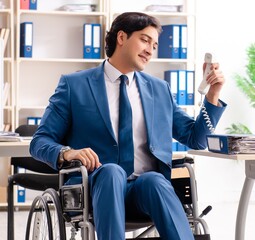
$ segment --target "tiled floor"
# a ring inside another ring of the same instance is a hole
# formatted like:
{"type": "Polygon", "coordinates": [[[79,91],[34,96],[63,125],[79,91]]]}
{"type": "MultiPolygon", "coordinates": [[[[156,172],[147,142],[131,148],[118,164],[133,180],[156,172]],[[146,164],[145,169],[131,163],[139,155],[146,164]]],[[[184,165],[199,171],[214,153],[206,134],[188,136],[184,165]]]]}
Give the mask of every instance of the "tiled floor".
{"type": "MultiPolygon", "coordinates": [[[[211,212],[206,216],[204,217],[209,227],[211,234],[211,240],[235,240],[235,222],[237,206],[237,203],[214,203],[216,204],[211,204],[213,208],[211,212]]],[[[27,211],[19,211],[15,213],[15,240],[23,240],[25,235],[25,231],[27,218],[27,211]]],[[[255,240],[255,203],[251,203],[249,206],[247,219],[246,226],[246,231],[245,240],[255,240]]],[[[0,212],[0,240],[7,240],[7,231],[6,227],[7,221],[7,212],[0,212]]]]}

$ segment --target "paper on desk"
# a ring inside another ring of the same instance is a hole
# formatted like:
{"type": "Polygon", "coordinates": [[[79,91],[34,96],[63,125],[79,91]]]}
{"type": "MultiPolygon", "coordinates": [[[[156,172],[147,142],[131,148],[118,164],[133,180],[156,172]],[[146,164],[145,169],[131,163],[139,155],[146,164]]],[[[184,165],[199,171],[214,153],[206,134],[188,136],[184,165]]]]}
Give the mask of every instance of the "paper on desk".
{"type": "Polygon", "coordinates": [[[0,141],[3,142],[11,142],[9,141],[14,142],[21,141],[21,138],[19,134],[14,132],[4,131],[0,131],[0,141]]]}

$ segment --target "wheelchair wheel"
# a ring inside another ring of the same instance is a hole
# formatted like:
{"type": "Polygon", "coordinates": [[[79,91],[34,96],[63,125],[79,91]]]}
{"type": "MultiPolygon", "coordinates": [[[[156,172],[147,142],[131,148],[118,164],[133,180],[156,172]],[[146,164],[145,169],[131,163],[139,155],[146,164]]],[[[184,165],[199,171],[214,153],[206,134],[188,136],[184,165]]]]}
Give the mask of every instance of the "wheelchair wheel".
{"type": "Polygon", "coordinates": [[[42,195],[43,197],[46,201],[50,214],[53,237],[53,240],[64,240],[66,239],[66,235],[65,224],[64,219],[62,214],[62,210],[58,193],[53,189],[47,189],[42,195]]]}
{"type": "Polygon", "coordinates": [[[47,204],[45,200],[42,196],[37,196],[34,200],[31,206],[30,212],[29,212],[26,231],[26,235],[25,239],[28,240],[42,239],[49,240],[53,240],[52,228],[51,223],[50,212],[48,208],[47,204]]]}

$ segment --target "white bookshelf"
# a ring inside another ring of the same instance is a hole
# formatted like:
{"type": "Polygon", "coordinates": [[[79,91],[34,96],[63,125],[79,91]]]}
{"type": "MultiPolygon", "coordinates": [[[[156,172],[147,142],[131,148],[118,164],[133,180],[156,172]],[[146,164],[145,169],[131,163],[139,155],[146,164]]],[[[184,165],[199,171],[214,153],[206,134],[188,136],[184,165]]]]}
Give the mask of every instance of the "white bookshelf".
{"type": "Polygon", "coordinates": [[[15,96],[14,92],[15,90],[14,71],[15,67],[14,58],[14,6],[14,0],[2,0],[1,2],[2,4],[0,10],[0,28],[5,28],[10,30],[8,39],[6,45],[5,50],[3,53],[3,70],[1,72],[3,79],[3,85],[6,81],[11,87],[8,92],[7,103],[3,107],[3,125],[10,125],[12,130],[14,129],[15,117],[14,112],[15,104],[15,96]]]}
{"type": "Polygon", "coordinates": [[[102,27],[102,45],[108,22],[107,1],[99,0],[87,2],[98,5],[95,12],[79,12],[59,11],[58,8],[67,3],[73,3],[76,1],[50,1],[47,0],[39,2],[37,10],[21,10],[17,0],[17,12],[16,16],[17,22],[17,38],[16,47],[17,62],[16,105],[16,126],[26,123],[28,117],[41,117],[48,103],[49,97],[53,94],[61,75],[96,66],[102,62],[104,57],[103,50],[101,54],[102,59],[83,59],[83,23],[100,23],[102,27]],[[28,58],[20,57],[20,23],[27,21],[33,22],[33,54],[32,58],[28,58]]]}

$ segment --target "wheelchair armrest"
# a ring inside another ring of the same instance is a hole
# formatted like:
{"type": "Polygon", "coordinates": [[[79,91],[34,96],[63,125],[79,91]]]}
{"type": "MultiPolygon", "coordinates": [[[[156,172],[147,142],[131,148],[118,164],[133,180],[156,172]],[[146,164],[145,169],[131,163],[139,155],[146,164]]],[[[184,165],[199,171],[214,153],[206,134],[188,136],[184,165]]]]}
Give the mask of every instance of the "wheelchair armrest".
{"type": "Polygon", "coordinates": [[[61,170],[64,169],[68,169],[80,167],[82,166],[82,164],[80,160],[73,160],[71,161],[64,161],[63,166],[62,164],[61,170]]]}
{"type": "Polygon", "coordinates": [[[191,157],[187,155],[183,156],[185,157],[174,159],[172,161],[172,167],[174,168],[178,167],[177,168],[181,165],[185,163],[193,164],[194,163],[194,159],[191,157]]]}

